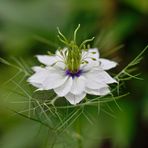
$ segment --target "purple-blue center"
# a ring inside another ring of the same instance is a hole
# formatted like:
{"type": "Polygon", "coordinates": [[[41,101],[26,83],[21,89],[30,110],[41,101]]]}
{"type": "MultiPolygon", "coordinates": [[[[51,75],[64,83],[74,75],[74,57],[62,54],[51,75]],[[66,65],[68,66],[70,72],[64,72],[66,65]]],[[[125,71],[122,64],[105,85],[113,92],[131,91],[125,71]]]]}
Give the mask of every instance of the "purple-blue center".
{"type": "Polygon", "coordinates": [[[77,72],[72,72],[68,70],[67,69],[65,73],[67,73],[65,74],[73,78],[78,77],[82,74],[82,70],[78,70],[77,72]]]}

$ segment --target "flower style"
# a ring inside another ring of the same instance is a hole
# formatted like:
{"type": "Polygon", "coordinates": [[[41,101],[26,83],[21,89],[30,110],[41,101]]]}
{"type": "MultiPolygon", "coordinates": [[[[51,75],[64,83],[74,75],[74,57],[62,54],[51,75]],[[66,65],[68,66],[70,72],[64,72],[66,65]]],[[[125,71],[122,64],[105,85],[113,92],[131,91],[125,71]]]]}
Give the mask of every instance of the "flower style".
{"type": "Polygon", "coordinates": [[[117,64],[116,62],[105,59],[100,57],[98,49],[96,48],[83,49],[84,46],[81,48],[76,45],[75,41],[68,43],[65,37],[65,40],[64,40],[68,47],[56,51],[55,55],[37,55],[37,59],[43,64],[46,66],[42,67],[38,66],[33,67],[34,72],[35,72],[28,80],[29,84],[30,83],[37,88],[39,89],[36,90],[49,90],[53,89],[56,94],[60,97],[65,97],[70,103],[74,105],[78,103],[88,94],[102,96],[106,95],[110,93],[109,85],[107,84],[116,83],[117,81],[109,75],[109,74],[105,71],[115,67],[117,64]]]}

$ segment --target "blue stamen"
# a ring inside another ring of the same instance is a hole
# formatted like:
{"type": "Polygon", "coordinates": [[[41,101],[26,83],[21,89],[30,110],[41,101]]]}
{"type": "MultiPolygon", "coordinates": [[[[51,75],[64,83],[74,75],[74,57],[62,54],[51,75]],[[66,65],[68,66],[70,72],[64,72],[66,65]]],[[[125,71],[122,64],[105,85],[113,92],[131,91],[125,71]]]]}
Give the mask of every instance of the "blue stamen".
{"type": "Polygon", "coordinates": [[[73,78],[78,77],[80,77],[82,73],[82,70],[78,70],[77,72],[72,72],[68,70],[66,70],[65,74],[73,78]]]}

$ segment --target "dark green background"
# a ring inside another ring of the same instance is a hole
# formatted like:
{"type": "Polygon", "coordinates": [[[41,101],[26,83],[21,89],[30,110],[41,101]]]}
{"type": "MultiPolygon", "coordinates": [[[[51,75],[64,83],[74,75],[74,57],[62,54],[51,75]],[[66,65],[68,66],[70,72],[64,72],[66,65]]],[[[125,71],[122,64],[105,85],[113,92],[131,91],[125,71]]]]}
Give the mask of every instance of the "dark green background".
{"type": "MultiPolygon", "coordinates": [[[[43,53],[45,54],[49,50],[54,52],[60,44],[57,38],[57,32],[56,27],[59,26],[62,31],[67,37],[71,38],[74,29],[81,23],[81,27],[77,37],[79,41],[95,36],[95,40],[93,46],[98,47],[101,53],[102,57],[112,58],[120,63],[114,72],[118,72],[134,58],[148,43],[148,0],[0,0],[0,56],[8,60],[14,57],[18,59],[22,58],[30,67],[36,63],[34,55],[43,53]],[[120,45],[124,45],[121,49],[112,53],[113,49],[120,45]]],[[[148,83],[147,60],[148,57],[146,52],[142,61],[139,65],[138,72],[144,80],[143,81],[135,80],[131,80],[126,83],[122,89],[126,92],[130,92],[129,96],[117,101],[123,111],[120,111],[113,102],[108,105],[112,108],[107,110],[111,115],[103,113],[100,116],[101,120],[94,125],[88,123],[84,124],[85,136],[83,140],[84,147],[116,148],[148,148],[148,143],[147,139],[148,135],[148,83]]],[[[5,81],[11,78],[17,71],[5,65],[0,64],[0,136],[0,148],[41,148],[50,147],[50,137],[46,128],[41,127],[41,131],[39,124],[16,115],[8,109],[8,105],[17,110],[23,110],[25,105],[21,104],[12,104],[11,101],[16,99],[15,93],[11,91],[15,84],[10,83],[3,85],[5,81]]],[[[72,138],[70,144],[64,144],[70,142],[64,136],[61,143],[55,145],[55,147],[76,147],[74,144],[76,139],[72,138]]],[[[18,88],[14,89],[19,92],[18,88]]]]}

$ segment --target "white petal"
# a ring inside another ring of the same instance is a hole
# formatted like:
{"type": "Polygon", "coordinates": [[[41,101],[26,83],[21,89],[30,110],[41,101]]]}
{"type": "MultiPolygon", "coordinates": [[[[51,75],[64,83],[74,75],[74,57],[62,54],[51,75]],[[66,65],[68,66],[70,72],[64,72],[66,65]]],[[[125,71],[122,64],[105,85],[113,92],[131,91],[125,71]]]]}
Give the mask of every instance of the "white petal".
{"type": "Polygon", "coordinates": [[[56,68],[60,68],[58,69],[64,70],[66,66],[64,62],[62,61],[57,61],[55,65],[54,63],[54,67],[56,68]]]}
{"type": "Polygon", "coordinates": [[[42,83],[31,82],[31,84],[37,88],[39,88],[36,90],[43,90],[43,87],[42,83]]]}
{"type": "Polygon", "coordinates": [[[98,61],[94,61],[90,59],[87,59],[87,62],[89,63],[84,63],[80,65],[80,69],[83,69],[84,72],[90,71],[92,69],[99,69],[100,67],[99,66],[99,62],[98,61]]]}
{"type": "Polygon", "coordinates": [[[83,68],[84,71],[87,71],[94,67],[99,67],[99,53],[97,48],[92,48],[94,49],[89,49],[88,51],[84,51],[83,49],[82,54],[82,59],[83,63],[84,61],[88,62],[80,65],[82,66],[79,67],[83,68]]]}
{"type": "Polygon", "coordinates": [[[104,87],[99,89],[94,89],[86,88],[85,91],[86,93],[94,95],[102,96],[106,95],[110,93],[110,91],[108,87],[104,87]]]}
{"type": "Polygon", "coordinates": [[[99,89],[91,89],[87,87],[85,89],[86,94],[87,93],[93,95],[100,95],[99,91],[97,90],[99,89]]]}
{"type": "Polygon", "coordinates": [[[103,87],[107,87],[107,84],[105,82],[101,81],[100,80],[98,76],[98,71],[94,71],[92,72],[88,72],[85,74],[84,75],[84,76],[86,80],[86,87],[90,88],[91,89],[99,89],[103,87]]]}
{"type": "Polygon", "coordinates": [[[117,66],[117,63],[113,61],[112,61],[105,59],[101,58],[99,59],[101,68],[105,70],[108,70],[117,66]]]}
{"type": "Polygon", "coordinates": [[[99,59],[99,53],[97,48],[92,48],[87,51],[83,50],[82,53],[82,58],[85,59],[91,59],[92,58],[99,59]]]}
{"type": "Polygon", "coordinates": [[[71,93],[68,93],[65,97],[71,104],[75,105],[81,101],[86,95],[86,93],[84,92],[78,95],[75,95],[71,93]]]}
{"type": "Polygon", "coordinates": [[[66,94],[70,92],[72,85],[73,81],[71,77],[69,77],[64,84],[59,87],[55,88],[54,90],[57,95],[61,97],[66,95],[66,94]]]}
{"type": "Polygon", "coordinates": [[[57,62],[57,60],[56,56],[40,55],[37,55],[37,59],[42,63],[46,65],[52,65],[57,62]]]}
{"type": "Polygon", "coordinates": [[[53,67],[50,67],[49,69],[49,73],[47,78],[45,79],[43,83],[44,89],[47,89],[45,90],[56,88],[60,86],[65,83],[65,82],[68,78],[68,76],[66,76],[64,71],[57,69],[53,67]]]}
{"type": "Polygon", "coordinates": [[[99,57],[100,56],[97,48],[91,48],[87,51],[89,52],[89,56],[90,56],[94,58],[98,59],[99,57]]]}
{"type": "Polygon", "coordinates": [[[92,79],[93,80],[87,80],[86,83],[86,87],[90,88],[91,89],[100,89],[100,88],[108,86],[104,83],[100,82],[98,82],[96,81],[92,79]]]}
{"type": "Polygon", "coordinates": [[[32,70],[35,72],[38,72],[42,70],[43,69],[45,68],[38,66],[34,66],[33,68],[32,66],[32,70]]]}
{"type": "Polygon", "coordinates": [[[110,93],[110,89],[108,87],[104,87],[104,88],[99,89],[100,95],[102,96],[106,95],[110,93]]]}
{"type": "Polygon", "coordinates": [[[36,73],[31,76],[27,81],[34,86],[40,89],[40,90],[44,90],[43,83],[48,76],[49,74],[49,72],[46,68],[38,67],[37,66],[32,68],[36,73]]]}
{"type": "Polygon", "coordinates": [[[73,80],[73,84],[70,92],[76,95],[80,94],[84,91],[85,87],[85,78],[82,76],[78,77],[75,77],[73,80]]]}
{"type": "Polygon", "coordinates": [[[113,83],[117,83],[118,82],[107,73],[108,72],[102,71],[98,71],[97,77],[98,75],[98,81],[99,81],[109,84],[113,83]]]}
{"type": "Polygon", "coordinates": [[[52,89],[58,87],[63,84],[64,84],[64,83],[68,78],[69,77],[65,75],[65,71],[57,69],[53,67],[49,67],[41,68],[37,67],[33,69],[36,70],[36,73],[31,76],[28,80],[28,82],[32,84],[34,86],[42,90],[47,90],[52,89]]]}
{"type": "Polygon", "coordinates": [[[62,59],[67,56],[68,52],[66,51],[69,49],[66,48],[61,49],[63,50],[57,50],[56,52],[56,56],[62,59]]]}
{"type": "Polygon", "coordinates": [[[33,84],[34,83],[39,84],[40,82],[40,84],[45,80],[49,73],[49,71],[47,69],[43,68],[39,68],[37,69],[33,69],[36,70],[36,73],[31,76],[28,80],[29,83],[33,84]]]}
{"type": "Polygon", "coordinates": [[[95,81],[101,83],[111,84],[112,83],[117,83],[117,81],[111,77],[108,73],[102,70],[90,70],[92,71],[88,71],[88,72],[83,74],[86,78],[88,81],[94,81],[89,83],[93,83],[95,81]]]}

